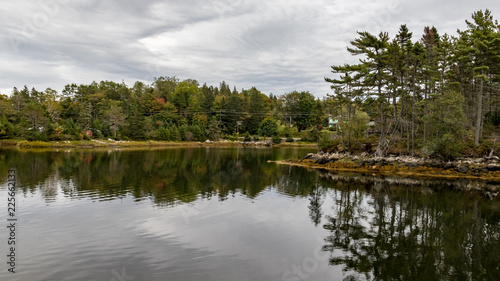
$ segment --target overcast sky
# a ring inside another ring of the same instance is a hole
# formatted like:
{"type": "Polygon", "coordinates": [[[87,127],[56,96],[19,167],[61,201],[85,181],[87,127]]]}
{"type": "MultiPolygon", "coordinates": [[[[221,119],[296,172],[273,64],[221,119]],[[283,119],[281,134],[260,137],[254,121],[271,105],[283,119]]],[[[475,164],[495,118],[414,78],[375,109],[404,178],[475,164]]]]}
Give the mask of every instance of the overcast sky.
{"type": "Polygon", "coordinates": [[[50,87],[60,92],[65,85],[70,83],[85,84],[100,80],[124,81],[130,87],[137,80],[150,83],[158,76],[176,76],[181,79],[191,78],[210,85],[218,85],[223,80],[240,90],[255,87],[265,93],[278,95],[295,90],[308,91],[319,97],[331,92],[328,83],[324,82],[324,76],[330,76],[330,66],[357,61],[345,51],[349,41],[357,37],[356,31],[387,32],[393,37],[401,24],[407,24],[415,40],[420,38],[424,27],[435,25],[440,34],[455,35],[457,28],[465,29],[465,19],[469,19],[473,11],[489,8],[499,20],[500,4],[498,0],[414,1],[406,0],[374,0],[370,1],[350,0],[267,0],[185,0],[181,1],[133,0],[25,0],[21,1],[3,1],[0,10],[0,93],[10,95],[14,86],[21,88],[25,85],[41,90],[50,87]]]}

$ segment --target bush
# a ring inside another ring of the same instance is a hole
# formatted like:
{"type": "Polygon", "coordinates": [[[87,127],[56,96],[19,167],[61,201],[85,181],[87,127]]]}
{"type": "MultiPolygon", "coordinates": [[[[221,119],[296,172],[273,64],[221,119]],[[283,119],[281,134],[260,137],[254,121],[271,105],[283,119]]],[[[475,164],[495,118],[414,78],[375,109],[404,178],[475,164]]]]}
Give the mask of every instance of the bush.
{"type": "Polygon", "coordinates": [[[285,139],[286,137],[286,142],[292,142],[294,141],[292,135],[292,130],[289,126],[285,127],[283,131],[284,135],[285,139]]]}
{"type": "Polygon", "coordinates": [[[275,120],[271,117],[266,117],[262,122],[260,125],[259,129],[260,135],[269,137],[277,135],[278,131],[278,126],[276,120],[275,120]]]}
{"type": "Polygon", "coordinates": [[[170,140],[170,131],[166,128],[160,128],[154,132],[154,137],[156,140],[161,140],[166,141],[170,140]]]}
{"type": "Polygon", "coordinates": [[[194,140],[199,141],[204,141],[206,138],[206,136],[204,128],[200,125],[193,125],[189,127],[189,131],[193,133],[194,137],[194,140]]]}
{"type": "Polygon", "coordinates": [[[104,136],[101,130],[96,130],[95,135],[94,135],[96,139],[104,139],[104,136]]]}
{"type": "Polygon", "coordinates": [[[188,131],[188,127],[185,125],[181,125],[178,129],[180,137],[181,142],[182,141],[186,141],[187,140],[186,137],[186,132],[188,131]]]}
{"type": "Polygon", "coordinates": [[[307,138],[313,142],[317,142],[319,140],[321,132],[317,126],[314,126],[309,132],[307,138]]]}
{"type": "Polygon", "coordinates": [[[272,138],[272,142],[275,144],[280,144],[281,142],[281,137],[277,136],[279,135],[274,135],[272,138]]]}
{"type": "Polygon", "coordinates": [[[251,137],[249,133],[250,132],[246,132],[244,138],[244,142],[250,142],[251,141],[251,137]]]}
{"type": "Polygon", "coordinates": [[[460,152],[462,151],[464,147],[463,143],[459,141],[451,134],[443,134],[437,141],[428,143],[423,150],[424,152],[433,156],[437,156],[442,158],[445,160],[452,160],[460,156],[460,152]]]}
{"type": "Polygon", "coordinates": [[[11,123],[4,117],[0,120],[0,139],[12,138],[14,135],[14,129],[11,123]]]}
{"type": "Polygon", "coordinates": [[[232,135],[226,135],[224,138],[224,139],[232,141],[234,141],[238,140],[238,137],[234,134],[232,135]]]}
{"type": "Polygon", "coordinates": [[[321,151],[329,151],[335,148],[337,144],[333,139],[331,134],[329,133],[322,133],[319,135],[318,142],[318,146],[321,151]]]}
{"type": "Polygon", "coordinates": [[[171,135],[170,140],[173,141],[181,141],[181,136],[179,131],[177,127],[174,127],[170,128],[170,137],[171,135]]]}

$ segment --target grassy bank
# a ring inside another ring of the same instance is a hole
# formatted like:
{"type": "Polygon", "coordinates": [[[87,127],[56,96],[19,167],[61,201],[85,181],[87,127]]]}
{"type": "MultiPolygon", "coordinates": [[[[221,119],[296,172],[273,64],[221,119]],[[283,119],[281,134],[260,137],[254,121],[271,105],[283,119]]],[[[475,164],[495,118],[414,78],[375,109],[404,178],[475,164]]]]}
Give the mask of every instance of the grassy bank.
{"type": "MultiPolygon", "coordinates": [[[[55,141],[51,142],[18,140],[0,140],[0,146],[7,147],[16,147],[21,149],[28,148],[82,148],[86,149],[99,148],[109,148],[148,147],[194,147],[223,146],[227,147],[246,146],[265,146],[261,143],[247,143],[243,144],[237,141],[227,141],[227,140],[211,142],[175,142],[153,141],[121,141],[99,140],[64,141],[55,141]]],[[[271,145],[274,147],[316,147],[316,143],[297,143],[284,143],[271,145]]]]}

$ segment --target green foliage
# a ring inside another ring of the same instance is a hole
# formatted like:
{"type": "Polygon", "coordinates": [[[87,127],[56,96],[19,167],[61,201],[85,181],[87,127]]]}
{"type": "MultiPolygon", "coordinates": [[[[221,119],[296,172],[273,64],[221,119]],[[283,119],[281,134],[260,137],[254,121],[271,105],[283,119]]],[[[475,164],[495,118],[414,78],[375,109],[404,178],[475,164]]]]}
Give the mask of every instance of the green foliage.
{"type": "Polygon", "coordinates": [[[276,136],[275,134],[272,138],[272,142],[275,144],[280,144],[281,142],[281,138],[280,136],[276,134],[276,136]]]}
{"type": "Polygon", "coordinates": [[[170,130],[166,128],[160,128],[156,130],[153,137],[155,140],[168,141],[172,140],[171,139],[170,130]]]}
{"type": "MultiPolygon", "coordinates": [[[[284,112],[285,116],[293,117],[292,118],[299,132],[310,125],[313,108],[315,104],[314,96],[308,92],[300,92],[294,91],[281,97],[281,101],[284,105],[284,112]]],[[[316,120],[314,121],[320,122],[317,116],[322,114],[316,110],[315,112],[316,120]]]]}
{"type": "Polygon", "coordinates": [[[321,151],[330,151],[335,149],[337,144],[337,143],[334,142],[333,136],[332,134],[327,132],[322,132],[324,133],[320,133],[318,140],[318,146],[321,151]]]}
{"type": "Polygon", "coordinates": [[[94,138],[99,139],[104,139],[105,137],[101,130],[95,130],[94,134],[94,138]]]}
{"type": "Polygon", "coordinates": [[[242,93],[248,100],[248,109],[249,115],[245,122],[246,130],[252,134],[256,134],[265,116],[265,114],[269,112],[269,98],[255,88],[249,90],[242,93]]]}
{"type": "Polygon", "coordinates": [[[207,136],[210,140],[218,140],[222,135],[222,131],[223,127],[222,126],[222,122],[220,122],[214,115],[210,121],[208,126],[206,134],[207,136]]]}
{"type": "Polygon", "coordinates": [[[225,138],[226,140],[233,141],[238,141],[238,136],[235,134],[231,134],[233,135],[226,135],[225,138]]]}
{"type": "Polygon", "coordinates": [[[278,126],[276,120],[275,120],[271,117],[266,117],[262,122],[260,125],[259,129],[260,135],[265,137],[269,137],[277,135],[278,131],[278,126]]]}
{"type": "Polygon", "coordinates": [[[175,127],[170,128],[170,140],[173,141],[181,141],[182,139],[181,135],[178,128],[174,126],[175,127]]]}
{"type": "Polygon", "coordinates": [[[0,120],[0,139],[14,138],[14,129],[11,123],[9,122],[8,121],[4,115],[0,120]]]}
{"type": "Polygon", "coordinates": [[[464,128],[464,124],[466,121],[465,113],[463,109],[464,105],[464,98],[457,91],[449,90],[442,95],[436,97],[433,103],[429,106],[431,113],[424,118],[431,124],[434,124],[430,128],[430,133],[434,136],[427,142],[426,146],[430,153],[438,155],[446,159],[452,159],[458,156],[461,148],[462,148],[460,140],[463,138],[464,128]]]}
{"type": "Polygon", "coordinates": [[[314,142],[318,142],[319,138],[320,138],[321,132],[317,126],[314,126],[308,133],[307,138],[309,141],[314,142]]]}
{"type": "Polygon", "coordinates": [[[287,126],[283,131],[284,137],[286,138],[286,142],[292,142],[294,141],[292,133],[292,129],[291,128],[287,126]]]}
{"type": "Polygon", "coordinates": [[[446,160],[452,160],[459,156],[461,152],[462,152],[464,148],[464,144],[459,140],[451,133],[445,133],[434,141],[429,143],[427,147],[429,154],[441,157],[446,160]]]}
{"type": "Polygon", "coordinates": [[[193,140],[200,141],[204,141],[206,138],[206,134],[204,128],[200,125],[193,125],[189,127],[189,133],[190,131],[193,135],[193,140]]]}
{"type": "Polygon", "coordinates": [[[246,132],[244,138],[244,142],[250,142],[252,140],[249,132],[246,132]]]}
{"type": "Polygon", "coordinates": [[[139,106],[139,104],[137,104],[130,108],[130,114],[128,119],[126,120],[124,130],[124,134],[132,139],[137,140],[142,140],[146,139],[146,121],[143,110],[139,106]]]}
{"type": "Polygon", "coordinates": [[[500,110],[494,110],[496,111],[488,112],[486,115],[487,121],[493,125],[494,126],[499,126],[500,124],[500,110]]]}

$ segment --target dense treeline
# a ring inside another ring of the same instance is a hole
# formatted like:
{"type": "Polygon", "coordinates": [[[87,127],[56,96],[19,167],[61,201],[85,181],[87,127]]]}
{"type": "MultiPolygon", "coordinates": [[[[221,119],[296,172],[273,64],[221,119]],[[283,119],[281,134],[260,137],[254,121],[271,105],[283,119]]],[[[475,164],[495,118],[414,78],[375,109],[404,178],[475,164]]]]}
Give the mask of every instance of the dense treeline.
{"type": "Polygon", "coordinates": [[[437,154],[447,157],[453,157],[463,150],[466,144],[473,141],[473,146],[478,147],[485,136],[491,137],[496,142],[500,120],[500,41],[499,24],[493,17],[490,10],[474,12],[471,21],[466,20],[467,29],[462,31],[458,30],[458,36],[440,35],[435,27],[425,27],[422,37],[415,40],[406,25],[402,25],[393,40],[385,32],[375,35],[365,32],[358,32],[359,37],[352,41],[347,49],[352,55],[361,56],[358,64],[332,66],[332,72],[338,75],[335,79],[325,78],[336,92],[330,98],[347,109],[341,118],[350,124],[358,118],[357,110],[365,111],[377,120],[377,132],[380,137],[375,154],[382,156],[395,144],[399,145],[401,150],[409,154],[415,154],[415,149],[420,148],[425,154],[437,154]]]}
{"type": "MultiPolygon", "coordinates": [[[[11,97],[1,96],[0,105],[2,109],[0,138],[23,138],[31,140],[64,140],[90,138],[111,138],[141,140],[146,139],[177,141],[200,141],[204,140],[235,137],[236,133],[247,133],[251,135],[273,136],[278,134],[278,124],[292,123],[300,129],[310,126],[315,110],[313,105],[322,103],[307,92],[292,92],[279,97],[273,95],[267,96],[255,88],[239,91],[230,88],[224,81],[217,87],[201,85],[195,80],[189,79],[180,82],[176,77],[158,77],[150,86],[138,81],[130,88],[125,84],[108,81],[94,82],[89,85],[66,85],[61,95],[49,88],[42,92],[25,87],[21,90],[14,88],[11,97]]],[[[323,107],[319,107],[316,115],[323,116],[323,107]]],[[[287,126],[288,131],[283,134],[291,135],[291,129],[287,126]]],[[[318,119],[318,126],[326,121],[318,119]]]]}
{"type": "Polygon", "coordinates": [[[61,93],[48,88],[42,92],[25,86],[22,90],[14,88],[11,96],[0,95],[0,138],[20,138],[32,140],[63,140],[88,138],[147,139],[177,141],[201,141],[207,139],[232,138],[244,133],[247,140],[253,135],[286,137],[290,142],[296,137],[319,141],[322,148],[354,151],[362,149],[382,155],[392,151],[409,154],[421,153],[429,155],[439,155],[449,158],[456,156],[467,148],[487,147],[488,152],[495,148],[500,124],[500,27],[489,10],[474,12],[466,30],[458,31],[457,36],[441,35],[435,27],[425,27],[423,35],[415,40],[405,24],[401,26],[398,33],[391,39],[386,31],[376,35],[358,31],[358,36],[347,49],[351,54],[360,58],[358,64],[332,65],[333,78],[325,78],[334,92],[319,100],[308,92],[292,92],[278,96],[265,94],[254,88],[239,91],[223,82],[218,86],[201,85],[194,79],[181,81],[175,77],[159,77],[150,85],[138,81],[131,87],[124,84],[107,81],[85,85],[68,84],[61,93]],[[337,133],[327,134],[320,131],[329,125],[337,133]]]}

